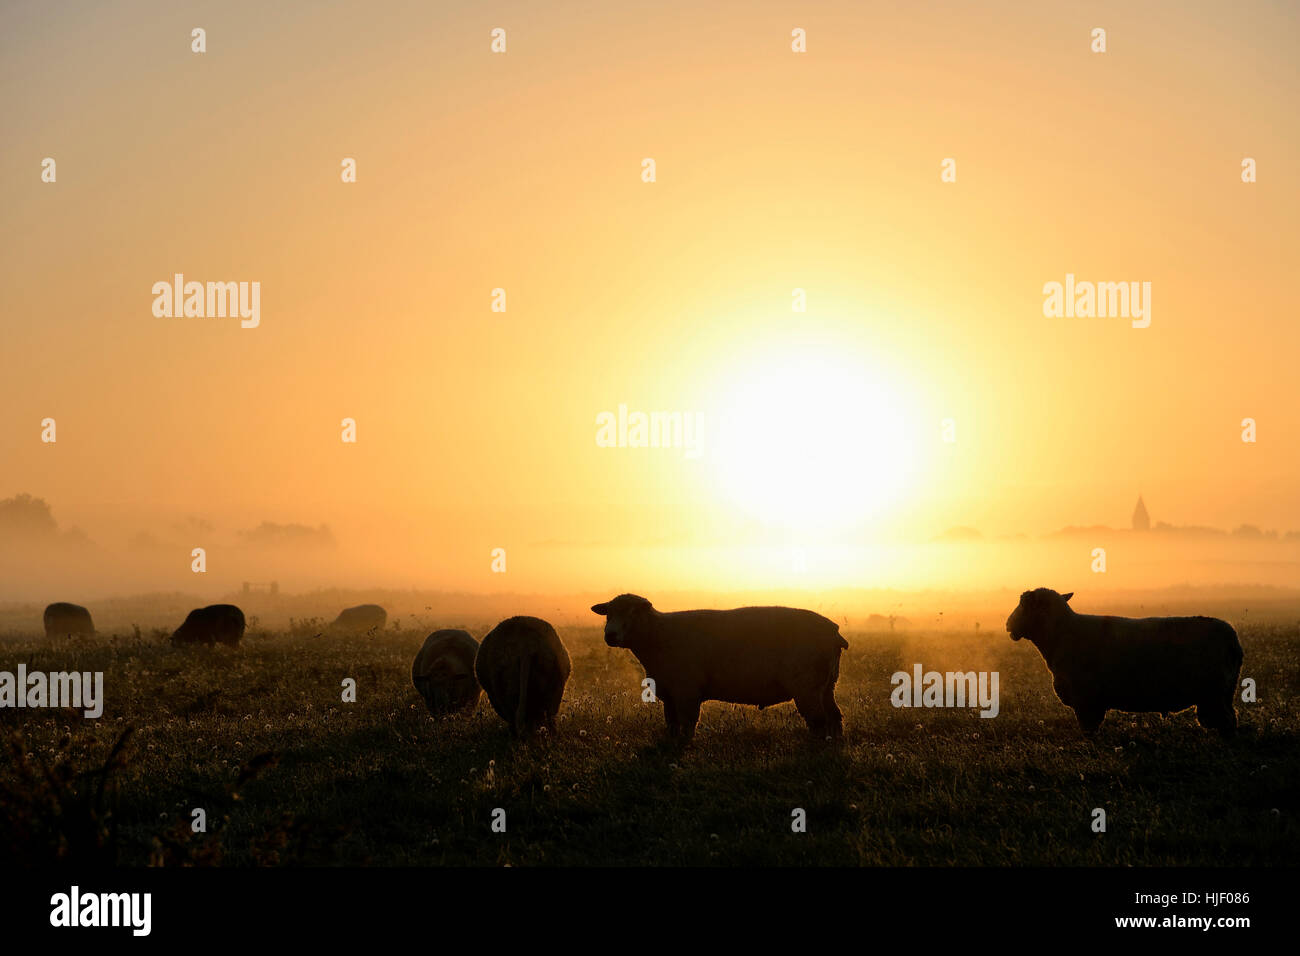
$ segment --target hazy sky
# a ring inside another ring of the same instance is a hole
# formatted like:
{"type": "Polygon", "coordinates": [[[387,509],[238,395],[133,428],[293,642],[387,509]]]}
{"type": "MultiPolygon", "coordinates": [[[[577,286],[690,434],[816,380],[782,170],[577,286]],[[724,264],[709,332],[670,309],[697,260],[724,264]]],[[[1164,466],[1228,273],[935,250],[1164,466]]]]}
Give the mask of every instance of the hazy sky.
{"type": "Polygon", "coordinates": [[[5,3],[0,9],[0,349],[0,499],[26,492],[49,500],[61,527],[84,529],[128,588],[188,586],[190,547],[207,546],[214,587],[258,574],[296,585],[338,577],[472,589],[610,587],[690,584],[751,586],[758,572],[734,550],[766,546],[879,548],[969,524],[991,536],[1126,520],[1139,491],[1158,521],[1300,529],[1300,404],[1296,399],[1300,8],[1290,3],[489,3],[223,3],[5,3]],[[260,321],[154,316],[152,286],[178,273],[193,281],[260,282],[260,321]],[[1150,327],[1119,317],[1045,318],[1044,283],[1078,281],[1151,283],[1150,327]],[[597,416],[619,408],[703,416],[702,451],[599,446],[597,416]],[[292,551],[254,559],[238,532],[268,522],[330,527],[337,547],[309,558],[292,551]],[[507,549],[507,575],[490,573],[495,547],[507,549]],[[342,158],[356,158],[357,183],[341,182],[342,158]],[[506,29],[507,53],[490,52],[494,27],[506,29]],[[1244,157],[1257,160],[1258,183],[1242,183],[1244,157]],[[206,53],[191,53],[192,28],[206,29],[206,53]],[[1107,52],[1092,53],[1092,28],[1106,28],[1107,52]],[[40,441],[44,418],[57,420],[57,443],[40,441]],[[791,51],[793,28],[806,29],[807,53],[791,51]],[[43,158],[56,159],[57,182],[41,182],[43,158]],[[1257,442],[1240,440],[1245,417],[1257,420],[1257,442]],[[340,440],[346,417],[357,420],[357,443],[340,440]],[[956,182],[940,181],[944,158],[955,159],[956,182]],[[792,290],[806,291],[807,312],[792,311],[792,290]],[[495,288],[506,289],[506,312],[491,311],[495,288]]]}

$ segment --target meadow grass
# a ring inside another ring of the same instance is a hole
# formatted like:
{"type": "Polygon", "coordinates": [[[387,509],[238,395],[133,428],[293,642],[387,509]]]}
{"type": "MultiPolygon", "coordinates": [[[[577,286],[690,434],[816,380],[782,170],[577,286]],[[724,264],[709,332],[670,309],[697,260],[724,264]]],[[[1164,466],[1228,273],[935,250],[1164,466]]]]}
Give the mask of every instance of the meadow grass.
{"type": "Polygon", "coordinates": [[[1111,713],[1096,741],[1086,741],[1051,689],[1050,676],[1035,649],[997,632],[848,632],[837,696],[845,716],[846,744],[837,748],[810,741],[792,703],[765,710],[707,702],[693,746],[682,752],[661,746],[662,707],[640,700],[642,671],[628,651],[606,647],[597,628],[561,628],[574,664],[555,735],[515,744],[484,697],[472,713],[434,719],[410,684],[409,668],[426,632],[391,631],[365,638],[314,636],[310,628],[249,634],[241,648],[172,648],[157,635],[49,641],[41,635],[0,636],[0,669],[104,671],[104,717],[91,721],[72,711],[0,710],[0,727],[10,744],[0,768],[0,844],[16,863],[454,865],[1270,865],[1300,860],[1300,722],[1293,708],[1300,674],[1300,628],[1260,625],[1241,630],[1247,676],[1258,683],[1259,702],[1238,705],[1243,731],[1227,742],[1199,728],[1191,711],[1170,717],[1111,713]],[[918,662],[928,670],[996,670],[1000,673],[1001,714],[986,720],[974,709],[894,709],[889,676],[918,662]],[[190,832],[195,807],[206,810],[208,833],[190,832]],[[343,678],[357,680],[357,702],[341,702],[343,678]],[[1094,807],[1106,810],[1107,832],[1091,831],[1094,807]],[[791,832],[796,807],[807,813],[807,833],[791,832]],[[506,833],[491,832],[495,808],[506,810],[506,833]]]}

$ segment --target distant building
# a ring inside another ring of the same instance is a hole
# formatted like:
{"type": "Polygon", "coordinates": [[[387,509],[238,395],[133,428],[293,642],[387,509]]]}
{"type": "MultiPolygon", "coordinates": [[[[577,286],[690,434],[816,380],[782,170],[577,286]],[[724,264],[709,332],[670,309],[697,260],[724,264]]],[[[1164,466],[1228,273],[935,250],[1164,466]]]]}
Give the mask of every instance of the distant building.
{"type": "Polygon", "coordinates": [[[1151,526],[1150,517],[1140,494],[1132,518],[1132,529],[1136,531],[1149,531],[1151,526]]]}

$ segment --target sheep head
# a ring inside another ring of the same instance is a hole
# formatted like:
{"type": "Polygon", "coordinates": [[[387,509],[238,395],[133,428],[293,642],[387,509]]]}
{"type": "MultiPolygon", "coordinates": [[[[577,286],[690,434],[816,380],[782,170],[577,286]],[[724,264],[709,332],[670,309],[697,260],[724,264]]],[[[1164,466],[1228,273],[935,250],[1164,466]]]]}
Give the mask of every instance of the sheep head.
{"type": "Polygon", "coordinates": [[[463,663],[444,658],[435,662],[422,682],[423,686],[421,692],[425,697],[430,710],[436,713],[445,713],[456,709],[468,699],[476,687],[476,679],[471,670],[467,670],[463,663]]]}
{"type": "Polygon", "coordinates": [[[1022,593],[1019,604],[1006,621],[1006,628],[1014,642],[1026,637],[1032,640],[1045,638],[1053,632],[1057,624],[1064,616],[1073,613],[1067,604],[1074,592],[1062,595],[1048,588],[1040,588],[1022,593]]]}
{"type": "Polygon", "coordinates": [[[629,647],[631,643],[641,631],[644,624],[655,613],[651,601],[633,594],[622,594],[609,601],[592,606],[591,610],[595,613],[606,616],[605,633],[605,642],[612,647],[629,647]]]}

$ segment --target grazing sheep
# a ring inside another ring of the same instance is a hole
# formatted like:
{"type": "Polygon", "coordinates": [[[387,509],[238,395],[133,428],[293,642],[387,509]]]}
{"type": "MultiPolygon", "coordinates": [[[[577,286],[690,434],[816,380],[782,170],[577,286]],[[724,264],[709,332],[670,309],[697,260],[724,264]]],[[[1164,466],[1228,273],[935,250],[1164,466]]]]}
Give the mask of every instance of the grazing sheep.
{"type": "Polygon", "coordinates": [[[693,735],[704,699],[766,707],[793,700],[815,738],[842,738],[842,716],[833,696],[842,651],[848,647],[835,622],[808,610],[780,607],[750,607],[728,610],[696,610],[667,613],[657,611],[648,600],[628,593],[592,607],[593,612],[606,616],[605,643],[631,650],[655,684],[655,694],[663,703],[669,737],[689,741],[693,735]]]}
{"type": "Polygon", "coordinates": [[[1243,652],[1234,628],[1222,620],[1206,617],[1131,618],[1078,614],[1067,604],[1074,592],[1063,595],[1045,587],[1023,593],[1006,626],[1013,640],[1028,639],[1037,646],[1053,676],[1056,696],[1074,710],[1083,732],[1091,737],[1102,723],[1107,710],[1172,713],[1195,706],[1200,724],[1230,736],[1238,727],[1234,705],[1243,652]]]}
{"type": "Polygon", "coordinates": [[[517,616],[501,622],[482,639],[474,664],[475,674],[495,711],[508,723],[514,736],[523,738],[541,725],[553,732],[565,685],[571,670],[570,658],[562,641],[549,623],[535,617],[517,616]]]}
{"type": "Polygon", "coordinates": [[[62,602],[57,602],[46,606],[43,617],[45,631],[47,638],[81,635],[93,636],[95,631],[90,612],[83,606],[62,602]]]}
{"type": "Polygon", "coordinates": [[[386,627],[387,614],[384,608],[375,604],[364,604],[343,609],[329,628],[336,632],[358,634],[381,631],[386,627]]]}
{"type": "Polygon", "coordinates": [[[459,710],[472,710],[482,693],[474,672],[476,654],[480,644],[466,631],[457,629],[443,629],[430,633],[414,660],[412,668],[412,681],[431,713],[437,715],[459,710]]]}
{"type": "Polygon", "coordinates": [[[227,604],[218,604],[192,610],[183,623],[171,636],[172,645],[219,643],[237,645],[243,636],[245,629],[245,617],[241,609],[236,606],[227,604]]]}

